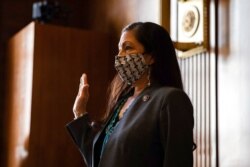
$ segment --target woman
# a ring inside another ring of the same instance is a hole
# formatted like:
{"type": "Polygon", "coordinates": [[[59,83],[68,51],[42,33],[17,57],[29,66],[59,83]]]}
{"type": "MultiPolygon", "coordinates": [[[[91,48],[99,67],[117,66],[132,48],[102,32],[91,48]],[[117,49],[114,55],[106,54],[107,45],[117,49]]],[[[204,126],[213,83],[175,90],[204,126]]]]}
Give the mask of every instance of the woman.
{"type": "Polygon", "coordinates": [[[85,73],[81,78],[81,82],[78,95],[76,98],[73,110],[75,116],[75,120],[68,124],[67,127],[75,143],[79,148],[82,155],[88,167],[183,167],[191,167],[193,163],[193,110],[192,105],[188,97],[183,91],[181,77],[175,51],[170,37],[164,28],[156,24],[148,22],[143,23],[138,22],[129,25],[123,29],[119,43],[119,52],[115,59],[115,67],[118,73],[115,77],[111,84],[109,100],[104,123],[100,130],[96,130],[94,123],[91,124],[86,111],[86,105],[89,97],[87,77],[85,73]]]}

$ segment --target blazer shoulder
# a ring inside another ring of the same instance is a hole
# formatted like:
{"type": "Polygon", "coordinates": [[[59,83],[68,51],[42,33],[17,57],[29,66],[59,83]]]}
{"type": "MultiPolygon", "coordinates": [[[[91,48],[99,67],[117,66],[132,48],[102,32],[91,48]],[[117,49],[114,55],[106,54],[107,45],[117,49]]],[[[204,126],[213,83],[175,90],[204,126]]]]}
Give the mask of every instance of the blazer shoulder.
{"type": "Polygon", "coordinates": [[[164,86],[163,87],[159,87],[155,89],[152,91],[152,95],[156,97],[157,99],[161,99],[165,102],[163,103],[173,102],[175,101],[179,103],[180,104],[181,102],[190,103],[191,103],[191,102],[188,95],[182,90],[177,88],[164,86]]]}
{"type": "Polygon", "coordinates": [[[182,90],[177,88],[165,86],[161,87],[159,87],[155,89],[154,88],[153,94],[161,95],[163,96],[182,95],[187,96],[185,92],[182,90]]]}

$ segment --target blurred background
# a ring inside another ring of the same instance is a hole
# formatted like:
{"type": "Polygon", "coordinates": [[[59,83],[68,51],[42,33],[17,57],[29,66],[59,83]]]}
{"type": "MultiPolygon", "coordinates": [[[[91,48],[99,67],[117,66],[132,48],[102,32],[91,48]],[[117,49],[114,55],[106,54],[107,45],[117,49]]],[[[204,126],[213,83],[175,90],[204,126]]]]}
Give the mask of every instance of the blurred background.
{"type": "Polygon", "coordinates": [[[90,76],[90,82],[93,94],[89,107],[92,112],[93,118],[97,118],[103,112],[106,94],[106,87],[114,75],[113,58],[117,51],[117,46],[121,30],[127,24],[137,21],[150,21],[163,25],[170,33],[176,45],[181,70],[185,89],[194,105],[196,122],[194,132],[194,138],[198,146],[194,154],[194,167],[245,167],[250,166],[250,109],[249,96],[250,74],[249,58],[250,35],[249,30],[250,22],[248,18],[250,2],[246,0],[239,1],[233,0],[104,0],[39,1],[22,0],[0,0],[0,133],[0,167],[9,167],[58,166],[62,167],[85,166],[82,158],[66,132],[64,125],[72,120],[73,116],[71,110],[77,90],[81,73],[86,71],[90,76]],[[42,10],[46,14],[41,17],[39,4],[47,4],[42,10]],[[193,42],[196,44],[187,47],[179,42],[193,42]],[[192,7],[185,12],[186,2],[190,2],[192,7]],[[181,34],[184,30],[189,33],[181,34]]]}

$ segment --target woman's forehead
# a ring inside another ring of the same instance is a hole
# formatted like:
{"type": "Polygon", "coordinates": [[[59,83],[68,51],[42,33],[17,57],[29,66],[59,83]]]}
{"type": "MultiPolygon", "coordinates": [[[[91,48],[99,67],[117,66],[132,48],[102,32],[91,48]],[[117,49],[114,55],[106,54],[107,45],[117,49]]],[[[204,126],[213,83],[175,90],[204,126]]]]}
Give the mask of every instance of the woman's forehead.
{"type": "Polygon", "coordinates": [[[138,43],[138,42],[133,31],[126,31],[122,33],[120,39],[118,46],[120,47],[125,43],[138,43]]]}

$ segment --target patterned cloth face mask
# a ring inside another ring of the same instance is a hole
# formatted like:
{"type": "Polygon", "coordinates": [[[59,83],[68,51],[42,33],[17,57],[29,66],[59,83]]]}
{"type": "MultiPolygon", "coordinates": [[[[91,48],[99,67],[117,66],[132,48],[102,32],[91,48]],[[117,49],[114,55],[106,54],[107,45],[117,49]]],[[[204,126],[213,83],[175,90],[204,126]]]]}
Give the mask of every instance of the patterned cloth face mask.
{"type": "Polygon", "coordinates": [[[141,78],[141,77],[144,73],[149,67],[150,66],[145,63],[145,60],[142,54],[128,54],[130,55],[122,56],[115,56],[115,67],[118,73],[122,80],[130,85],[134,83],[136,81],[141,78]]]}

